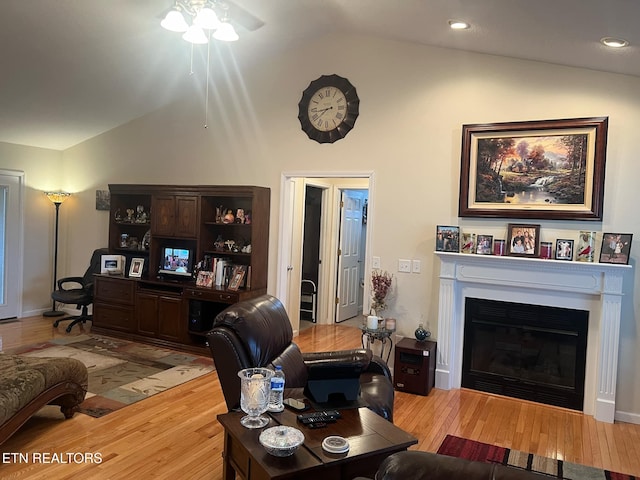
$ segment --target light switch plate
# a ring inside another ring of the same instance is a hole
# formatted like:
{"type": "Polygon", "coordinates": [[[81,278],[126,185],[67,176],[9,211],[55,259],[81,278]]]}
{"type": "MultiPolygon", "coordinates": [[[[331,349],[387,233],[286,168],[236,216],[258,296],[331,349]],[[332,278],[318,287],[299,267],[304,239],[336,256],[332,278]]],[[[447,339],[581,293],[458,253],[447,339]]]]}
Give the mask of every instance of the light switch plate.
{"type": "Polygon", "coordinates": [[[373,256],[372,259],[372,268],[374,268],[379,269],[381,266],[381,261],[379,256],[373,256]]]}
{"type": "Polygon", "coordinates": [[[414,259],[413,261],[412,259],[412,272],[415,273],[421,273],[421,261],[419,260],[414,259]]]}

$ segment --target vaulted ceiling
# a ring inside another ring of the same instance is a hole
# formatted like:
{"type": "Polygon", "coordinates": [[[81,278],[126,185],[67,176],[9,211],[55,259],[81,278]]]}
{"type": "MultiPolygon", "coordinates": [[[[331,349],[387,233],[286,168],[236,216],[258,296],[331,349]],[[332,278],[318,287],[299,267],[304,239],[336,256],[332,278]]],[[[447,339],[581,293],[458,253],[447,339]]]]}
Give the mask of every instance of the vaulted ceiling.
{"type": "MultiPolygon", "coordinates": [[[[179,36],[160,28],[159,22],[173,0],[2,0],[0,7],[0,141],[62,150],[156,109],[176,99],[188,83],[189,49],[179,36]]],[[[265,24],[253,31],[236,24],[241,39],[227,46],[240,66],[281,53],[292,46],[335,32],[363,34],[410,42],[640,76],[640,0],[233,0],[235,5],[265,24]],[[621,37],[631,42],[627,48],[613,50],[605,47],[598,41],[606,36],[621,37]],[[450,31],[448,23],[452,18],[470,22],[472,28],[462,31],[450,31]]]]}

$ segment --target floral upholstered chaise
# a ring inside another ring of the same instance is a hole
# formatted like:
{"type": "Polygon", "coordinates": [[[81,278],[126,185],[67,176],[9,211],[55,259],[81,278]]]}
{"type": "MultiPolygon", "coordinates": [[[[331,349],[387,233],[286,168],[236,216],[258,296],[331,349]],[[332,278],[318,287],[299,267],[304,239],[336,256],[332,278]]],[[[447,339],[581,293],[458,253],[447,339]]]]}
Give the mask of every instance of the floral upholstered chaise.
{"type": "Polygon", "coordinates": [[[70,358],[41,358],[16,355],[0,354],[0,445],[14,433],[35,413],[44,406],[50,404],[59,405],[65,418],[71,418],[78,406],[84,399],[87,390],[88,380],[88,374],[86,366],[80,361],[70,358]]]}

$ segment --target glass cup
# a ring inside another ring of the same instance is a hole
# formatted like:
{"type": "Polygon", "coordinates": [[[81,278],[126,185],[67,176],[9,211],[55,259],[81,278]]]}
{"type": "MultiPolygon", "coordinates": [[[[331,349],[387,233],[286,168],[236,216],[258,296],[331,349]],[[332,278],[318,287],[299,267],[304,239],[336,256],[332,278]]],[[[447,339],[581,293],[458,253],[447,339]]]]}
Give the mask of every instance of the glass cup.
{"type": "Polygon", "coordinates": [[[241,410],[248,414],[241,419],[241,424],[247,428],[253,429],[265,427],[270,421],[261,415],[267,411],[270,392],[270,381],[273,374],[272,370],[264,368],[248,368],[238,372],[241,382],[241,410]]]}

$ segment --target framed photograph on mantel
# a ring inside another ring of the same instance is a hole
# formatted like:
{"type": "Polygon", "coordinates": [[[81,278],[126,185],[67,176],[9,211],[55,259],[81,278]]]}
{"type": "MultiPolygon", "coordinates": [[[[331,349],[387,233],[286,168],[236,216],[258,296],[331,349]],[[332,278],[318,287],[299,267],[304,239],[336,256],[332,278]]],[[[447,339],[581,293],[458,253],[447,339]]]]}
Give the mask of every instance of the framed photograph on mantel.
{"type": "Polygon", "coordinates": [[[610,233],[604,233],[599,261],[599,263],[605,263],[628,264],[632,238],[632,234],[610,233]]]}
{"type": "Polygon", "coordinates": [[[508,255],[535,258],[539,257],[540,233],[540,225],[526,224],[509,224],[508,227],[507,251],[508,255]]]}
{"type": "Polygon", "coordinates": [[[463,125],[459,209],[459,217],[474,217],[579,220],[601,220],[603,212],[604,182],[608,121],[608,117],[463,125]]]}

